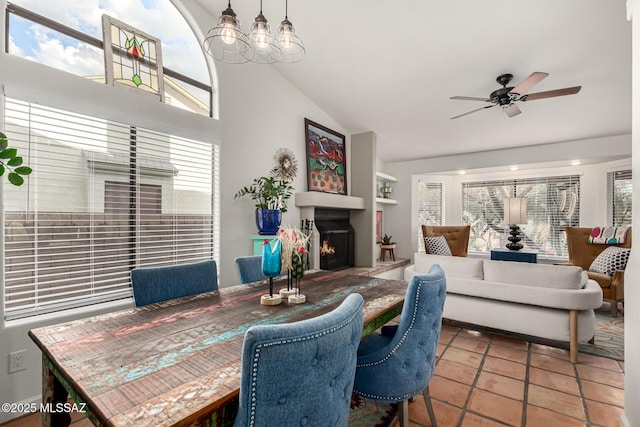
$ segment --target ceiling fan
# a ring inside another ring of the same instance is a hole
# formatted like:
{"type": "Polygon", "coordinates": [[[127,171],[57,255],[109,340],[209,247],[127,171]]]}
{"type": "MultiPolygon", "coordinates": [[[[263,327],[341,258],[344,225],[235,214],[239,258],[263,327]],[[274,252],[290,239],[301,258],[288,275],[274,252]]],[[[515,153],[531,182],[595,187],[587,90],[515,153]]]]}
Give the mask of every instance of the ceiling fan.
{"type": "Polygon", "coordinates": [[[450,118],[455,119],[481,110],[494,107],[500,105],[507,116],[512,117],[521,113],[520,109],[515,103],[515,101],[528,101],[575,94],[580,91],[581,86],[577,86],[528,94],[526,92],[550,74],[541,72],[534,72],[515,87],[507,87],[513,78],[513,74],[501,74],[495,80],[503,87],[492,92],[487,98],[460,96],[454,96],[449,99],[458,100],[466,100],[486,102],[491,104],[450,118]]]}

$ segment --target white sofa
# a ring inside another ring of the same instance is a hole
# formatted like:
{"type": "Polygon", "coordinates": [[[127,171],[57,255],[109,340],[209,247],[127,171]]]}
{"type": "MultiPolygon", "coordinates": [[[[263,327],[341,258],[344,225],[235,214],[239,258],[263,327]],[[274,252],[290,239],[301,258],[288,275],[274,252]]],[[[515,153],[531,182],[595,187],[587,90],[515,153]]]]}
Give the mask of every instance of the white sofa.
{"type": "Polygon", "coordinates": [[[539,337],[569,342],[572,363],[577,363],[578,342],[587,342],[593,339],[595,331],[595,318],[594,309],[602,305],[602,290],[595,281],[588,279],[586,271],[579,267],[488,260],[479,258],[430,255],[417,253],[414,258],[414,264],[405,268],[404,279],[408,281],[413,275],[426,274],[432,264],[439,264],[445,272],[447,291],[443,318],[539,337]]]}

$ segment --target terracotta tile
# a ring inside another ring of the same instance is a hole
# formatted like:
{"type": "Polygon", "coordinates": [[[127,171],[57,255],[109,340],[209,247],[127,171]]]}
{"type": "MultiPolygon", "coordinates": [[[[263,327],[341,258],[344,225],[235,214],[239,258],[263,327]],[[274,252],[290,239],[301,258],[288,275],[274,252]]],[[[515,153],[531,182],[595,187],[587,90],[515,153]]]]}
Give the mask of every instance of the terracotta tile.
{"type": "Polygon", "coordinates": [[[482,370],[522,380],[524,380],[526,376],[526,365],[494,357],[487,356],[483,365],[482,370]]]}
{"type": "Polygon", "coordinates": [[[458,336],[454,338],[450,345],[455,347],[460,348],[478,353],[484,354],[486,351],[488,346],[487,342],[464,338],[458,336]]]}
{"type": "Polygon", "coordinates": [[[430,395],[432,399],[442,401],[459,407],[463,407],[467,399],[471,387],[436,375],[432,377],[429,385],[430,395]]]}
{"type": "MultiPolygon", "coordinates": [[[[462,410],[451,405],[441,402],[432,399],[432,404],[438,426],[456,426],[461,418],[462,414],[462,410]]],[[[424,418],[420,422],[420,426],[427,426],[431,427],[431,425],[424,405],[421,406],[424,408],[424,418]]]]}
{"type": "Polygon", "coordinates": [[[582,401],[580,397],[535,385],[531,383],[528,388],[528,394],[527,399],[529,405],[533,405],[551,410],[575,418],[582,420],[586,420],[585,416],[582,401]]]}
{"type": "Polygon", "coordinates": [[[559,348],[543,345],[541,344],[531,343],[530,348],[532,352],[545,355],[566,361],[570,361],[570,352],[567,350],[559,348]]]}
{"type": "Polygon", "coordinates": [[[453,339],[456,335],[454,334],[452,334],[441,332],[439,338],[439,344],[448,345],[453,339]]]}
{"type": "Polygon", "coordinates": [[[491,342],[493,344],[497,344],[508,347],[523,350],[528,350],[529,342],[520,340],[513,338],[500,335],[493,335],[491,342]]]}
{"type": "Polygon", "coordinates": [[[472,391],[471,397],[467,406],[467,411],[472,411],[480,415],[494,419],[512,425],[520,425],[521,421],[523,407],[522,402],[501,396],[480,389],[476,389],[472,391]]]}
{"type": "Polygon", "coordinates": [[[491,420],[472,413],[467,413],[464,418],[461,427],[504,427],[504,424],[496,422],[491,420]]]}
{"type": "Polygon", "coordinates": [[[471,339],[488,343],[491,339],[492,335],[484,332],[467,329],[463,329],[459,332],[458,336],[464,338],[471,339]]]}
{"type": "Polygon", "coordinates": [[[443,360],[447,360],[459,363],[476,368],[480,366],[483,356],[483,355],[466,350],[453,347],[447,348],[442,357],[443,360]]]}
{"type": "Polygon", "coordinates": [[[548,388],[577,396],[580,396],[580,393],[577,379],[575,377],[556,373],[541,369],[530,367],[529,370],[529,380],[530,384],[534,384],[548,388]]]}
{"type": "Polygon", "coordinates": [[[436,351],[436,355],[438,358],[442,358],[441,357],[444,352],[446,348],[446,346],[438,343],[436,351]]]}
{"type": "Polygon", "coordinates": [[[560,360],[549,356],[533,353],[531,353],[530,358],[530,366],[548,370],[571,376],[575,376],[574,365],[569,362],[560,360]]]}
{"type": "Polygon", "coordinates": [[[588,365],[576,365],[579,378],[623,389],[624,387],[624,375],[620,372],[614,372],[609,370],[588,365]]]}
{"type": "Polygon", "coordinates": [[[569,427],[584,427],[587,425],[585,422],[544,408],[528,405],[526,409],[526,420],[525,427],[552,427],[556,426],[569,427]]]}
{"type": "Polygon", "coordinates": [[[477,374],[477,369],[467,366],[445,360],[440,360],[436,366],[434,374],[459,382],[469,385],[472,385],[477,374]]]}
{"type": "Polygon", "coordinates": [[[441,333],[445,333],[454,335],[460,332],[461,328],[446,324],[443,323],[442,327],[441,328],[441,333]]]}
{"type": "Polygon", "coordinates": [[[615,372],[624,372],[617,361],[608,358],[595,356],[593,355],[580,353],[579,358],[579,364],[584,364],[609,370],[615,372]]]}
{"type": "Polygon", "coordinates": [[[581,382],[583,397],[588,399],[617,406],[623,408],[624,406],[624,390],[618,388],[605,385],[589,381],[583,380],[581,382]]]}
{"type": "Polygon", "coordinates": [[[620,417],[624,414],[624,409],[616,406],[609,405],[594,401],[585,399],[589,420],[594,424],[607,427],[620,427],[620,417]]]}
{"type": "Polygon", "coordinates": [[[492,344],[487,354],[491,356],[497,357],[524,364],[528,363],[527,362],[527,358],[528,352],[500,345],[492,344]]]}
{"type": "Polygon", "coordinates": [[[524,381],[522,381],[488,372],[482,371],[476,384],[476,387],[499,395],[522,401],[524,396],[524,381]]]}

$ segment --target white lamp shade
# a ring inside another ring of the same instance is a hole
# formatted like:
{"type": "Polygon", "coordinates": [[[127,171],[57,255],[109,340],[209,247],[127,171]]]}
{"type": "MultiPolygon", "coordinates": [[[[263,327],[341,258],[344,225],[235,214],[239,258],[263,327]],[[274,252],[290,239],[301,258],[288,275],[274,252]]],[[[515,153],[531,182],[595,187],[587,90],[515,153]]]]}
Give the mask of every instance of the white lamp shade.
{"type": "Polygon", "coordinates": [[[503,198],[504,208],[504,224],[527,224],[527,198],[521,197],[513,197],[509,198],[503,198]]]}

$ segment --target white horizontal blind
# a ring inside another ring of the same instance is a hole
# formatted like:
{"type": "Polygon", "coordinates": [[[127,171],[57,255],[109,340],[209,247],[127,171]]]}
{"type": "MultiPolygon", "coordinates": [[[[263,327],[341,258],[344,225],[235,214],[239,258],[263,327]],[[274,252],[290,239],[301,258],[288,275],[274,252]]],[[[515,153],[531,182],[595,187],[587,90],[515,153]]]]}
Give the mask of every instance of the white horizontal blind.
{"type": "Polygon", "coordinates": [[[5,318],[9,320],[124,298],[131,296],[129,273],[132,267],[171,264],[217,258],[214,248],[213,168],[218,148],[210,144],[162,134],[127,125],[6,98],[5,114],[6,133],[12,146],[16,147],[34,171],[23,187],[4,186],[5,268],[5,318]]]}
{"type": "Polygon", "coordinates": [[[418,183],[418,195],[417,199],[418,209],[418,252],[423,252],[425,251],[422,239],[422,232],[421,225],[443,225],[443,184],[434,182],[424,182],[420,180],[418,183]]]}
{"type": "Polygon", "coordinates": [[[471,225],[471,234],[469,250],[473,252],[486,252],[505,245],[508,228],[504,223],[503,197],[526,197],[528,223],[521,226],[525,246],[537,250],[543,255],[551,257],[567,257],[567,251],[565,230],[567,226],[579,226],[580,186],[580,177],[576,175],[566,176],[546,177],[510,180],[503,180],[472,182],[463,183],[463,223],[471,225]]]}
{"type": "Polygon", "coordinates": [[[611,196],[611,224],[614,226],[620,226],[631,225],[632,217],[632,170],[623,170],[610,173],[610,180],[611,186],[610,190],[611,196]]]}

